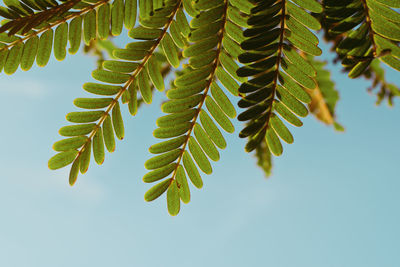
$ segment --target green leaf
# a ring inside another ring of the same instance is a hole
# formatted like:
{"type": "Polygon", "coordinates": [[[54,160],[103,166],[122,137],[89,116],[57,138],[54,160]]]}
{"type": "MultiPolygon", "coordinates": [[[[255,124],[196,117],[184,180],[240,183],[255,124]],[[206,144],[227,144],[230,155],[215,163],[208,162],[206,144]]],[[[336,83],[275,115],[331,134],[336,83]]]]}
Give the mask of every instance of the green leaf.
{"type": "Polygon", "coordinates": [[[295,3],[301,7],[302,7],[312,12],[316,13],[320,13],[324,10],[323,9],[321,5],[321,4],[314,0],[291,0],[295,3]]]}
{"type": "Polygon", "coordinates": [[[84,123],[93,122],[98,120],[106,113],[103,111],[86,111],[84,112],[71,112],[66,115],[66,119],[71,122],[76,123],[84,123]]]}
{"type": "Polygon", "coordinates": [[[79,16],[73,19],[72,19],[69,25],[69,30],[68,37],[70,45],[69,52],[69,53],[74,54],[79,50],[80,45],[81,41],[82,29],[82,18],[79,16]]]}
{"type": "Polygon", "coordinates": [[[116,137],[121,140],[124,138],[124,126],[122,116],[121,114],[119,102],[116,102],[114,107],[112,111],[112,121],[116,137]]]}
{"type": "Polygon", "coordinates": [[[189,85],[183,86],[179,88],[173,89],[171,89],[167,91],[167,97],[170,99],[183,99],[194,95],[202,92],[206,87],[209,81],[205,80],[201,80],[201,81],[196,82],[189,85]]]}
{"type": "MultiPolygon", "coordinates": [[[[33,36],[27,40],[24,46],[20,65],[21,69],[25,71],[29,70],[32,66],[35,60],[37,54],[39,42],[39,37],[37,36],[33,36]]],[[[0,69],[1,71],[1,66],[0,69]]]]}
{"type": "Polygon", "coordinates": [[[211,93],[214,99],[218,105],[224,112],[225,114],[231,118],[235,118],[236,116],[236,111],[234,107],[228,98],[224,93],[220,87],[219,87],[215,82],[211,84],[211,93]]]}
{"type": "Polygon", "coordinates": [[[114,0],[113,5],[112,3],[111,20],[111,32],[113,36],[117,36],[118,35],[122,32],[124,15],[124,1],[122,0],[114,0]]]}
{"type": "Polygon", "coordinates": [[[91,143],[90,139],[89,142],[85,145],[81,154],[79,158],[80,162],[80,172],[83,174],[87,172],[90,163],[91,151],[91,143]]]}
{"type": "Polygon", "coordinates": [[[67,151],[59,153],[54,156],[50,159],[48,163],[48,166],[51,170],[55,170],[66,166],[72,163],[78,154],[78,151],[74,150],[69,150],[71,151],[67,151]]]}
{"type": "Polygon", "coordinates": [[[169,187],[172,181],[173,181],[172,178],[170,178],[159,183],[152,187],[146,192],[144,196],[145,200],[149,202],[154,200],[156,199],[164,193],[169,187]]]}
{"type": "Polygon", "coordinates": [[[203,95],[199,94],[198,95],[194,95],[183,99],[178,99],[170,100],[161,105],[161,110],[166,113],[176,113],[184,111],[188,109],[190,109],[197,106],[202,100],[203,99],[203,95]]]}
{"type": "Polygon", "coordinates": [[[165,153],[151,158],[145,162],[145,168],[149,170],[157,169],[164,166],[169,164],[174,161],[181,155],[182,151],[181,149],[176,149],[165,153]]]}
{"type": "Polygon", "coordinates": [[[187,122],[193,119],[197,112],[197,110],[195,109],[189,109],[182,112],[169,114],[158,118],[156,122],[157,126],[162,127],[172,127],[176,124],[181,124],[179,123],[187,122]]]}
{"type": "Polygon", "coordinates": [[[230,120],[229,120],[223,112],[211,97],[212,96],[207,96],[205,102],[208,110],[212,116],[223,129],[229,133],[233,133],[234,131],[234,127],[230,120]]]}
{"type": "Polygon", "coordinates": [[[128,34],[131,38],[142,40],[150,40],[157,39],[162,34],[162,30],[158,29],[150,29],[139,26],[139,27],[131,29],[128,34]]]}
{"type": "Polygon", "coordinates": [[[169,211],[170,215],[175,216],[179,213],[180,207],[180,197],[178,188],[175,180],[172,180],[167,192],[167,201],[168,213],[169,211]]]}
{"type": "Polygon", "coordinates": [[[125,0],[124,19],[124,23],[126,27],[128,30],[132,28],[135,25],[137,13],[137,0],[125,0]]]}
{"type": "Polygon", "coordinates": [[[203,185],[203,182],[200,175],[198,170],[192,159],[190,155],[186,150],[183,154],[182,160],[183,162],[184,167],[191,181],[194,186],[200,189],[203,185]]]}
{"type": "Polygon", "coordinates": [[[107,39],[109,35],[110,29],[110,6],[107,2],[107,4],[101,5],[98,10],[97,23],[97,28],[98,34],[100,39],[107,39]]]}
{"type": "Polygon", "coordinates": [[[200,110],[200,120],[203,127],[212,140],[216,145],[217,146],[222,149],[226,148],[226,142],[223,136],[218,128],[213,121],[209,116],[203,109],[201,112],[200,110]]]}
{"type": "Polygon", "coordinates": [[[105,155],[104,149],[104,145],[102,131],[100,128],[95,134],[93,138],[93,152],[94,158],[97,164],[101,165],[104,161],[105,155]]]}
{"type": "Polygon", "coordinates": [[[272,127],[279,136],[283,140],[287,143],[291,144],[294,140],[292,135],[290,132],[281,120],[274,114],[272,114],[270,120],[271,125],[272,127]]]}
{"type": "Polygon", "coordinates": [[[218,67],[216,71],[216,74],[219,80],[222,84],[232,95],[237,96],[238,96],[238,93],[239,85],[223,68],[219,67],[218,67]]]}
{"type": "Polygon", "coordinates": [[[277,95],[280,100],[292,111],[299,116],[303,117],[307,116],[308,112],[307,108],[300,102],[281,86],[277,85],[277,95]]]}
{"type": "Polygon", "coordinates": [[[316,84],[314,80],[305,74],[298,68],[293,64],[286,62],[284,58],[281,62],[281,66],[285,72],[295,80],[301,85],[306,88],[310,89],[314,89],[316,86],[316,84]]]}
{"type": "Polygon", "coordinates": [[[80,160],[78,159],[76,159],[73,163],[70,170],[69,179],[69,183],[72,187],[74,185],[77,179],[79,173],[80,165],[80,160]]]}
{"type": "Polygon", "coordinates": [[[112,125],[112,121],[110,115],[109,116],[108,114],[103,123],[103,128],[102,126],[104,141],[106,147],[109,152],[114,152],[115,150],[115,145],[114,130],[112,125]]]}
{"type": "Polygon", "coordinates": [[[220,157],[219,153],[214,144],[211,140],[210,138],[204,130],[200,125],[196,123],[194,127],[194,134],[198,142],[202,148],[205,153],[206,153],[208,157],[214,161],[219,161],[220,157]]]}
{"type": "Polygon", "coordinates": [[[312,16],[304,10],[288,1],[286,3],[287,10],[289,15],[292,15],[294,18],[307,27],[314,30],[318,30],[322,28],[318,20],[312,16]]]}
{"type": "Polygon", "coordinates": [[[218,44],[219,40],[217,36],[212,36],[210,37],[205,39],[186,47],[183,51],[183,56],[187,58],[195,56],[200,55],[214,48],[218,44]]]}
{"type": "Polygon", "coordinates": [[[20,63],[23,51],[24,46],[23,43],[18,43],[17,45],[13,46],[10,50],[8,54],[8,56],[4,66],[4,72],[9,75],[13,74],[17,70],[20,63]]]}
{"type": "Polygon", "coordinates": [[[108,96],[115,95],[123,88],[120,86],[116,86],[89,82],[90,83],[86,83],[83,85],[83,89],[88,92],[91,93],[99,95],[104,95],[108,96]]]}
{"type": "Polygon", "coordinates": [[[188,144],[189,150],[195,161],[199,167],[203,172],[207,174],[211,174],[212,172],[212,168],[210,163],[203,151],[197,142],[192,136],[189,140],[188,144]]]}
{"type": "Polygon", "coordinates": [[[84,136],[76,136],[78,137],[73,137],[61,140],[54,143],[53,148],[56,151],[60,151],[58,152],[65,151],[81,148],[80,147],[83,145],[88,141],[88,137],[84,136]]]}
{"type": "Polygon", "coordinates": [[[150,153],[155,154],[159,154],[173,150],[180,147],[186,140],[187,138],[187,136],[183,135],[185,136],[181,136],[153,145],[149,148],[150,153]]]}
{"type": "Polygon", "coordinates": [[[100,69],[99,69],[92,71],[92,77],[97,80],[100,81],[113,84],[121,84],[125,83],[129,80],[131,76],[127,74],[120,73],[108,71],[100,69]]]}
{"type": "Polygon", "coordinates": [[[152,171],[147,173],[143,178],[143,181],[146,183],[151,183],[162,179],[166,177],[172,173],[176,168],[177,164],[176,163],[172,163],[163,167],[152,171]]]}
{"type": "Polygon", "coordinates": [[[137,82],[139,90],[144,101],[148,104],[150,104],[152,101],[152,93],[151,88],[149,83],[149,79],[147,73],[143,71],[141,71],[138,75],[137,82]]]}
{"type": "Polygon", "coordinates": [[[90,123],[88,124],[82,124],[66,126],[60,128],[59,133],[60,135],[68,137],[71,136],[75,136],[86,135],[93,131],[96,125],[95,123],[90,123]]]}
{"type": "Polygon", "coordinates": [[[166,33],[164,37],[161,42],[161,46],[168,61],[174,68],[178,68],[180,64],[178,53],[178,50],[172,38],[169,34],[170,33],[166,33]]]}
{"type": "Polygon", "coordinates": [[[138,63],[134,62],[121,61],[113,60],[106,60],[103,62],[103,66],[104,68],[113,72],[127,73],[131,73],[135,71],[139,65],[138,63]]]}
{"type": "Polygon", "coordinates": [[[50,29],[46,31],[40,36],[40,38],[39,43],[36,60],[38,66],[40,67],[44,67],[48,63],[51,53],[52,44],[53,40],[53,31],[54,30],[50,29]]]}
{"type": "Polygon", "coordinates": [[[276,156],[280,156],[282,154],[283,150],[282,145],[278,137],[272,128],[268,128],[266,134],[266,140],[271,152],[276,156]]]}
{"type": "Polygon", "coordinates": [[[96,38],[96,11],[94,10],[92,10],[85,14],[83,21],[83,26],[84,40],[86,45],[90,45],[89,44],[91,40],[96,38]]]}
{"type": "Polygon", "coordinates": [[[87,109],[99,109],[104,108],[110,105],[113,100],[113,98],[78,98],[74,100],[74,105],[80,108],[87,109]]]}
{"type": "Polygon", "coordinates": [[[161,72],[159,64],[157,60],[153,57],[150,57],[148,61],[145,67],[146,67],[147,72],[152,82],[157,90],[162,91],[164,90],[164,81],[161,72]]]}
{"type": "Polygon", "coordinates": [[[296,116],[283,104],[279,101],[274,101],[274,110],[288,122],[295,126],[299,127],[303,125],[303,123],[299,120],[297,116],[296,116]]]}
{"type": "Polygon", "coordinates": [[[61,23],[57,28],[55,32],[54,41],[54,55],[57,60],[64,60],[66,56],[66,48],[68,40],[68,24],[66,23],[61,23]]]}
{"type": "Polygon", "coordinates": [[[177,183],[179,192],[180,198],[184,203],[189,203],[190,201],[190,191],[185,173],[185,172],[182,166],[180,164],[177,169],[175,178],[177,183]]]}
{"type": "Polygon", "coordinates": [[[166,138],[176,137],[186,133],[192,126],[192,123],[188,122],[183,122],[185,123],[175,124],[175,125],[171,127],[167,127],[157,128],[153,133],[154,137],[159,138],[161,139],[166,138]]]}

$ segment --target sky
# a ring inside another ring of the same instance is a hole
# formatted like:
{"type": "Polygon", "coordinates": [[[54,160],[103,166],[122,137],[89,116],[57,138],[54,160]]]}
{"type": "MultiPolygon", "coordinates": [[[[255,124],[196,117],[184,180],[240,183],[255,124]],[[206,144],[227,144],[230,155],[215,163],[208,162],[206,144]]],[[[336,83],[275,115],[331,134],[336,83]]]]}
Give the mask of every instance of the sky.
{"type": "MultiPolygon", "coordinates": [[[[376,266],[395,267],[400,266],[399,161],[398,151],[400,147],[400,103],[397,99],[393,108],[375,105],[375,96],[365,92],[370,83],[364,80],[350,80],[335,66],[330,65],[341,96],[337,109],[338,120],[347,130],[342,134],[308,116],[300,129],[289,126],[295,138],[294,144],[284,146],[284,155],[274,160],[273,175],[266,180],[253,155],[244,152],[245,141],[237,137],[241,124],[235,121],[236,133],[225,136],[229,145],[221,154],[221,160],[213,165],[213,175],[203,175],[204,187],[200,190],[192,188],[191,203],[182,206],[179,216],[172,217],[168,214],[164,197],[150,203],[144,201],[143,196],[149,185],[143,183],[142,178],[145,173],[144,162],[151,156],[147,148],[156,142],[151,132],[156,128],[155,119],[162,115],[160,108],[162,94],[158,92],[152,105],[142,107],[136,117],[128,116],[127,107],[123,107],[126,137],[123,141],[118,141],[116,152],[107,154],[103,166],[97,166],[93,160],[87,174],[80,175],[74,188],[68,185],[68,167],[55,171],[48,170],[47,161],[55,152],[50,148],[59,138],[58,129],[66,124],[65,113],[76,110],[72,103],[75,98],[89,96],[82,90],[82,84],[92,80],[89,75],[95,67],[95,59],[80,53],[60,62],[52,59],[46,68],[35,67],[28,72],[19,71],[11,76],[0,74],[1,119],[0,158],[0,266],[14,267],[115,266],[177,267],[184,266],[198,267],[211,266],[337,267],[376,266]]],[[[388,69],[389,80],[400,83],[400,74],[388,69]]]]}

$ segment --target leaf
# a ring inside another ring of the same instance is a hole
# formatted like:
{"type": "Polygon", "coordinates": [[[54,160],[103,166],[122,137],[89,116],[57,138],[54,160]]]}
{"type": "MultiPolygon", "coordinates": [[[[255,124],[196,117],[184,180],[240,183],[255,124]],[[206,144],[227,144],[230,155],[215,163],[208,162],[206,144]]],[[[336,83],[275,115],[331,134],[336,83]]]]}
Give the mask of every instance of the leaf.
{"type": "Polygon", "coordinates": [[[20,65],[21,69],[25,71],[29,70],[32,66],[35,60],[37,54],[39,42],[39,37],[35,36],[27,40],[24,46],[20,65]]]}
{"type": "Polygon", "coordinates": [[[112,95],[116,95],[122,88],[121,86],[107,85],[106,84],[92,83],[88,82],[90,83],[86,83],[83,85],[83,89],[88,92],[93,94],[109,96],[112,95]]]}
{"type": "Polygon", "coordinates": [[[72,187],[74,185],[77,179],[79,173],[80,165],[80,161],[81,160],[77,159],[73,162],[71,169],[70,170],[69,179],[69,183],[72,187]]]}
{"type": "Polygon", "coordinates": [[[96,125],[95,123],[91,123],[87,124],[82,124],[65,126],[61,128],[60,127],[59,133],[60,135],[68,137],[71,136],[75,136],[86,135],[93,131],[96,125]]]}
{"type": "Polygon", "coordinates": [[[234,127],[230,121],[225,115],[215,102],[210,96],[207,96],[205,101],[207,109],[213,117],[222,128],[229,133],[233,133],[234,131],[234,127]]]}
{"type": "Polygon", "coordinates": [[[161,46],[168,61],[174,68],[178,68],[180,64],[178,55],[178,51],[176,46],[171,36],[170,36],[167,32],[161,42],[161,46]]]}
{"type": "Polygon", "coordinates": [[[218,147],[222,149],[226,148],[226,142],[223,136],[218,128],[213,121],[205,111],[200,111],[200,120],[203,127],[212,140],[218,147]]]}
{"type": "Polygon", "coordinates": [[[149,79],[147,73],[142,71],[138,75],[138,87],[142,97],[144,101],[148,104],[150,104],[152,101],[152,93],[151,88],[149,84],[149,79]]]}
{"type": "Polygon", "coordinates": [[[189,140],[188,144],[189,150],[195,161],[199,167],[203,172],[207,174],[211,174],[212,172],[212,168],[210,163],[203,151],[200,147],[196,140],[192,137],[189,140]]]}
{"type": "Polygon", "coordinates": [[[50,159],[48,163],[48,167],[52,170],[55,170],[66,166],[72,163],[77,155],[78,155],[78,151],[74,150],[70,150],[70,151],[61,152],[57,154],[50,159]]]}
{"type": "Polygon", "coordinates": [[[149,76],[152,82],[156,88],[157,90],[162,91],[164,90],[164,82],[160,69],[159,65],[157,61],[157,60],[152,57],[151,57],[147,63],[146,65],[146,69],[149,76]]]}
{"type": "Polygon", "coordinates": [[[207,155],[208,157],[214,161],[218,161],[220,158],[219,152],[218,151],[213,143],[210,138],[200,125],[196,123],[194,127],[194,134],[198,142],[203,150],[207,155]]]}
{"type": "Polygon", "coordinates": [[[81,40],[82,30],[82,18],[80,17],[75,17],[77,18],[72,19],[69,25],[68,39],[70,44],[69,53],[74,54],[79,50],[81,40]]]}
{"type": "Polygon", "coordinates": [[[189,152],[185,151],[182,158],[183,164],[188,175],[193,185],[198,188],[202,188],[203,184],[203,182],[200,175],[198,170],[193,161],[191,157],[188,153],[189,152]]]}
{"type": "Polygon", "coordinates": [[[51,53],[53,41],[53,31],[54,30],[50,29],[46,31],[40,36],[40,37],[38,49],[36,58],[36,62],[39,67],[43,67],[46,66],[49,60],[51,53]]]}
{"type": "Polygon", "coordinates": [[[144,197],[147,202],[152,201],[156,199],[164,193],[169,187],[172,181],[172,178],[163,181],[157,184],[151,188],[145,193],[144,197]]]}
{"type": "Polygon", "coordinates": [[[147,173],[143,178],[143,181],[146,183],[151,183],[162,179],[171,174],[176,168],[177,163],[172,163],[163,167],[152,171],[147,173]]]}
{"type": "Polygon", "coordinates": [[[101,5],[98,10],[97,23],[97,31],[100,39],[107,39],[109,35],[110,29],[110,6],[107,2],[107,4],[101,5]]]}
{"type": "Polygon", "coordinates": [[[68,40],[68,27],[67,23],[61,23],[57,28],[55,32],[54,41],[54,55],[57,60],[61,60],[65,59],[66,55],[66,48],[68,40]]]}
{"type": "Polygon", "coordinates": [[[181,149],[176,149],[166,153],[156,156],[150,159],[145,162],[145,168],[149,170],[157,169],[164,166],[169,164],[178,158],[182,152],[181,149]]]}
{"type": "Polygon", "coordinates": [[[124,23],[126,27],[128,30],[132,28],[135,25],[137,12],[137,0],[125,0],[124,19],[124,23]]]}
{"type": "Polygon", "coordinates": [[[93,152],[94,158],[97,164],[100,165],[104,162],[105,153],[104,150],[104,146],[102,130],[100,128],[95,134],[93,138],[93,152]]]}
{"type": "Polygon", "coordinates": [[[119,102],[116,102],[114,107],[112,110],[112,121],[116,137],[120,140],[122,140],[124,137],[124,126],[122,117],[120,109],[119,102]]]}
{"type": "Polygon", "coordinates": [[[108,114],[103,123],[102,132],[103,130],[104,143],[106,147],[109,152],[114,152],[115,150],[115,145],[114,130],[112,125],[112,121],[110,115],[109,116],[108,114]]]}
{"type": "Polygon", "coordinates": [[[79,158],[80,162],[80,172],[83,174],[87,172],[90,163],[91,151],[92,144],[91,140],[82,148],[83,150],[79,158]]]}
{"type": "Polygon", "coordinates": [[[113,5],[112,3],[111,20],[111,32],[113,36],[117,36],[118,35],[122,32],[123,23],[124,15],[125,17],[124,10],[124,1],[122,0],[114,0],[113,5]]]}
{"type": "Polygon", "coordinates": [[[74,137],[61,140],[54,143],[53,148],[56,151],[66,151],[80,148],[83,145],[88,141],[88,137],[84,136],[76,136],[78,137],[74,137]]]}
{"type": "Polygon", "coordinates": [[[167,203],[168,211],[170,215],[175,216],[179,213],[180,207],[180,197],[177,185],[175,180],[172,180],[167,192],[167,203]]]}
{"type": "Polygon", "coordinates": [[[66,115],[66,119],[71,122],[76,123],[84,123],[93,122],[98,120],[106,113],[103,111],[86,111],[84,112],[71,112],[66,115]]]}
{"type": "Polygon", "coordinates": [[[92,10],[85,14],[83,21],[83,26],[84,40],[86,45],[90,45],[89,44],[91,40],[96,38],[96,11],[92,10]]]}
{"type": "Polygon", "coordinates": [[[182,166],[178,166],[177,170],[176,171],[176,185],[177,183],[180,199],[185,203],[189,203],[190,201],[190,191],[185,173],[185,172],[182,166]]]}
{"type": "Polygon", "coordinates": [[[92,77],[97,80],[100,81],[113,84],[122,84],[126,82],[130,79],[131,76],[127,74],[120,73],[108,71],[100,69],[99,69],[92,71],[92,77]]]}
{"type": "Polygon", "coordinates": [[[4,65],[4,72],[9,75],[13,74],[17,70],[21,60],[23,49],[23,43],[18,43],[18,44],[12,47],[9,52],[8,55],[7,59],[4,65]]]}
{"type": "Polygon", "coordinates": [[[187,138],[187,136],[183,135],[185,136],[180,136],[163,142],[153,145],[149,148],[150,153],[157,154],[158,154],[170,151],[180,147],[186,140],[187,138]]]}
{"type": "Polygon", "coordinates": [[[74,100],[74,105],[80,108],[89,109],[99,109],[104,108],[110,105],[113,100],[112,98],[78,98],[74,100]]]}

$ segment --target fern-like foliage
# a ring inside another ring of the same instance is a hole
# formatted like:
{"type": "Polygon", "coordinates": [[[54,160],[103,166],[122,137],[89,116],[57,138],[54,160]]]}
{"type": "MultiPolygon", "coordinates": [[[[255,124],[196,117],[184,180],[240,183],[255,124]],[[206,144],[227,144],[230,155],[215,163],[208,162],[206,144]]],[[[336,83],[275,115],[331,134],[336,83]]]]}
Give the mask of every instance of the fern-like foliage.
{"type": "Polygon", "coordinates": [[[273,156],[283,154],[282,141],[292,143],[294,139],[287,125],[302,126],[301,118],[311,113],[319,120],[340,130],[344,129],[336,120],[336,105],[340,95],[325,63],[317,58],[322,52],[318,46],[319,40],[313,31],[323,30],[325,39],[333,43],[334,52],[352,79],[362,76],[372,80],[372,88],[379,87],[378,102],[386,98],[390,104],[393,97],[400,94],[396,86],[387,82],[380,61],[395,69],[400,70],[399,26],[400,20],[398,0],[129,0],[4,0],[6,7],[0,7],[0,15],[3,19],[0,28],[0,70],[12,75],[18,68],[28,71],[35,62],[39,66],[45,66],[53,53],[56,59],[63,60],[68,52],[74,55],[84,42],[84,52],[98,56],[98,65],[91,75],[96,80],[85,83],[83,87],[89,97],[75,99],[74,104],[79,110],[67,114],[66,118],[69,123],[58,131],[63,138],[52,146],[57,153],[48,161],[49,169],[57,169],[71,165],[69,182],[72,186],[77,180],[79,173],[86,173],[93,158],[98,165],[104,162],[106,151],[114,152],[117,140],[126,137],[120,107],[126,103],[131,115],[136,115],[141,104],[151,104],[155,91],[164,92],[167,99],[160,107],[165,114],[156,121],[157,127],[152,134],[161,141],[148,149],[155,155],[144,163],[149,172],[143,177],[144,183],[154,183],[145,194],[145,200],[152,201],[166,193],[168,211],[172,215],[179,214],[181,203],[190,203],[190,187],[202,188],[204,182],[201,173],[212,174],[212,161],[220,160],[220,150],[228,146],[222,132],[233,133],[235,129],[230,119],[236,118],[245,124],[238,136],[249,139],[244,149],[248,152],[255,151],[257,162],[267,176],[271,175],[273,156]],[[130,40],[123,49],[115,46],[111,38],[126,32],[130,40]],[[237,99],[241,113],[237,116],[232,99],[237,99]],[[166,83],[167,75],[172,78],[170,84],[166,83]]]}
{"type": "Polygon", "coordinates": [[[84,1],[72,0],[59,3],[54,0],[25,0],[21,2],[13,1],[5,1],[7,8],[1,7],[0,15],[6,18],[0,30],[0,71],[4,68],[5,74],[13,74],[19,67],[25,71],[29,70],[35,61],[39,67],[44,67],[48,62],[53,49],[56,60],[63,60],[66,56],[68,42],[70,46],[68,52],[73,55],[78,51],[82,40],[82,36],[86,45],[96,38],[107,39],[109,35],[116,36],[121,33],[124,24],[129,29],[133,27],[136,21],[137,5],[136,0],[114,0],[111,5],[109,0],[92,0],[84,1]]]}
{"type": "Polygon", "coordinates": [[[335,50],[345,70],[349,72],[349,77],[354,78],[358,77],[364,73],[374,58],[377,58],[389,66],[400,71],[400,50],[398,46],[400,39],[400,14],[394,8],[400,8],[399,1],[371,0],[348,0],[344,1],[328,0],[324,0],[325,14],[323,21],[326,39],[333,41],[335,50]]]}
{"type": "Polygon", "coordinates": [[[281,140],[289,143],[293,143],[293,136],[283,122],[281,118],[295,126],[303,125],[298,117],[304,117],[308,114],[308,110],[303,103],[307,104],[311,102],[311,98],[305,89],[313,90],[317,87],[314,78],[316,74],[316,70],[302,53],[318,56],[322,53],[318,46],[318,39],[309,29],[316,30],[320,29],[320,22],[304,9],[316,12],[322,12],[322,7],[317,1],[254,1],[258,4],[250,10],[250,16],[248,23],[250,27],[243,32],[247,39],[241,43],[241,47],[247,52],[239,55],[239,61],[246,65],[238,70],[237,74],[242,77],[250,77],[249,81],[242,84],[239,88],[239,92],[246,95],[238,102],[239,107],[247,109],[238,116],[239,121],[247,121],[247,125],[238,135],[243,138],[247,136],[249,140],[246,146],[246,151],[252,151],[262,144],[265,138],[268,149],[275,155],[280,156],[283,151],[281,140]]]}
{"type": "Polygon", "coordinates": [[[168,101],[162,105],[161,109],[168,114],[157,120],[158,128],[154,132],[154,136],[166,140],[150,147],[150,152],[158,155],[146,161],[145,167],[151,171],[142,178],[146,182],[155,182],[164,179],[149,189],[145,196],[146,201],[153,201],[166,191],[169,214],[176,215],[180,209],[180,202],[186,203],[190,202],[190,193],[187,176],[195,187],[200,188],[204,185],[199,170],[210,175],[213,169],[209,160],[218,161],[220,157],[218,150],[226,148],[226,142],[217,125],[227,132],[232,133],[234,128],[229,118],[234,118],[236,114],[235,109],[221,87],[238,96],[238,84],[235,80],[244,80],[235,75],[238,67],[231,55],[240,49],[239,44],[243,39],[240,24],[245,23],[245,16],[241,15],[239,9],[226,0],[222,0],[212,4],[208,1],[200,1],[192,6],[185,5],[186,12],[194,17],[190,24],[191,30],[188,36],[189,44],[183,48],[183,56],[189,60],[182,73],[174,81],[174,88],[167,92],[168,101]]]}
{"type": "Polygon", "coordinates": [[[88,110],[68,113],[66,117],[68,121],[76,124],[66,126],[60,129],[60,135],[68,137],[55,143],[53,149],[60,152],[50,159],[49,164],[50,169],[57,169],[72,163],[69,180],[71,185],[75,183],[79,172],[85,173],[88,169],[92,152],[97,164],[102,164],[105,157],[105,148],[110,152],[115,151],[115,137],[121,140],[124,136],[124,128],[119,101],[127,102],[131,114],[135,115],[137,111],[137,95],[139,91],[145,103],[151,103],[152,99],[151,83],[160,91],[164,90],[164,83],[161,68],[164,57],[157,58],[156,49],[161,46],[169,61],[176,68],[179,64],[179,60],[176,47],[167,31],[173,22],[175,16],[181,9],[180,1],[170,1],[166,9],[154,12],[152,20],[148,19],[150,13],[143,12],[140,26],[131,29],[128,34],[132,38],[140,41],[130,43],[123,49],[113,49],[113,55],[119,60],[106,60],[103,64],[104,69],[98,69],[92,72],[92,76],[101,83],[88,82],[82,86],[89,93],[109,97],[93,98],[79,98],[74,101],[76,107],[88,110]]]}

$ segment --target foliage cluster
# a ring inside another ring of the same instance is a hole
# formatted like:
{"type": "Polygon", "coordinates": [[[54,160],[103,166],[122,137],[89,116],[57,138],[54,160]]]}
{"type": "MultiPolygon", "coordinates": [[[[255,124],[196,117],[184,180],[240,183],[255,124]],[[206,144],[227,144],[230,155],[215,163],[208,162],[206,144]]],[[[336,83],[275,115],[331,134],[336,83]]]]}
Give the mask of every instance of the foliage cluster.
{"type": "Polygon", "coordinates": [[[231,133],[235,130],[231,120],[236,118],[246,124],[239,134],[239,138],[247,138],[246,152],[254,151],[260,165],[269,175],[272,155],[278,156],[283,153],[282,141],[291,144],[294,139],[287,125],[302,126],[301,118],[311,113],[324,123],[332,125],[339,131],[343,128],[336,122],[335,106],[339,96],[329,72],[318,58],[322,53],[316,31],[321,31],[324,39],[332,44],[332,51],[350,78],[366,77],[372,81],[371,89],[379,87],[377,95],[379,102],[386,99],[391,102],[400,92],[396,86],[385,81],[381,62],[400,71],[400,15],[397,11],[400,6],[400,0],[252,0],[4,0],[5,7],[0,7],[0,14],[3,18],[0,29],[0,70],[12,75],[19,67],[26,72],[35,63],[42,67],[47,64],[52,53],[57,60],[63,60],[67,54],[75,54],[84,42],[86,51],[94,51],[101,56],[104,49],[112,55],[110,59],[101,58],[99,68],[92,72],[93,81],[82,85],[89,97],[74,99],[74,105],[81,110],[68,113],[66,118],[69,123],[58,131],[64,138],[53,145],[56,155],[49,160],[49,169],[58,169],[71,164],[69,182],[73,186],[79,174],[87,172],[92,157],[97,164],[103,164],[105,151],[114,152],[117,139],[123,139],[125,134],[120,104],[127,104],[130,114],[135,116],[141,103],[151,104],[155,91],[165,92],[167,101],[160,107],[165,114],[156,121],[157,127],[152,134],[161,141],[148,149],[155,156],[145,162],[145,166],[149,171],[143,178],[144,183],[156,183],[145,193],[145,200],[153,201],[166,192],[168,212],[172,215],[178,215],[181,203],[190,202],[189,180],[197,189],[203,186],[201,173],[212,174],[211,161],[219,161],[219,151],[227,146],[223,132],[231,133]],[[117,47],[109,40],[125,32],[131,40],[123,49],[117,47]],[[173,74],[173,82],[166,87],[164,78],[173,74]],[[238,100],[239,115],[231,101],[234,97],[238,100]]]}

